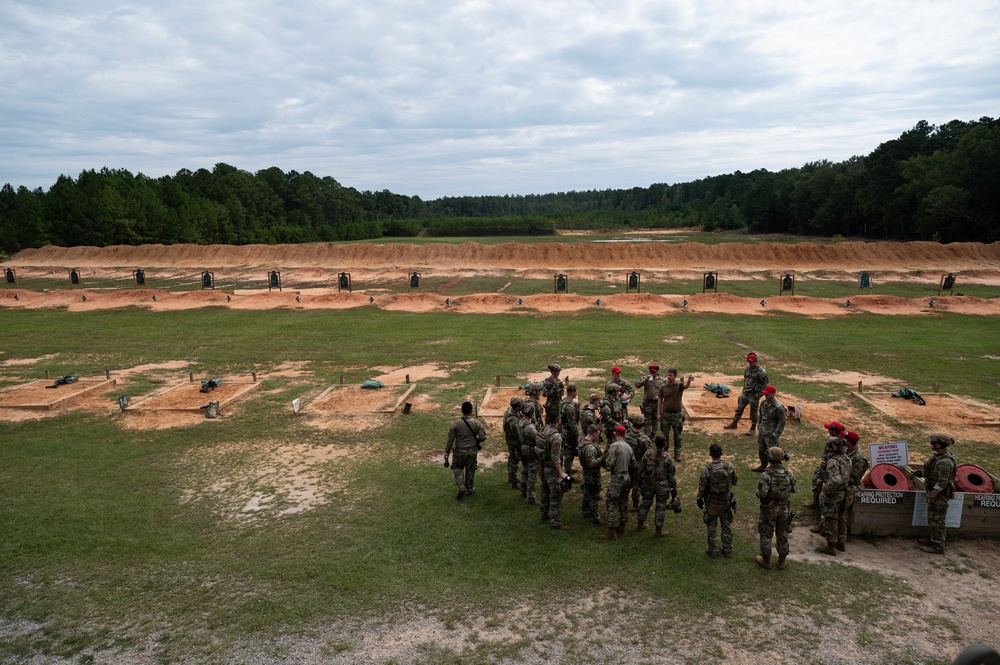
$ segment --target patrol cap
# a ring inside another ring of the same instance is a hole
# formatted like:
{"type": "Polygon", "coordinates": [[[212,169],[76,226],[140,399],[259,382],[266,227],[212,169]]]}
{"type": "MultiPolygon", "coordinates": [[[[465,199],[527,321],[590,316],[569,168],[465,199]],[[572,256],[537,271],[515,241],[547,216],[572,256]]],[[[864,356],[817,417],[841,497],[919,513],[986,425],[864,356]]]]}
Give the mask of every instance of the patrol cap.
{"type": "Polygon", "coordinates": [[[615,428],[615,433],[625,435],[626,431],[625,427],[621,425],[617,425],[615,428]]]}
{"type": "Polygon", "coordinates": [[[636,426],[641,426],[644,422],[644,416],[641,414],[633,414],[630,418],[631,423],[636,426]]]}
{"type": "Polygon", "coordinates": [[[620,368],[618,366],[614,366],[611,371],[612,371],[612,374],[620,374],[621,372],[620,368]]]}
{"type": "Polygon", "coordinates": [[[935,432],[930,434],[930,443],[936,443],[947,447],[954,444],[954,438],[944,433],[939,432],[935,432]]]}
{"type": "Polygon", "coordinates": [[[515,397],[517,396],[511,398],[510,402],[510,406],[513,407],[521,407],[523,404],[523,400],[519,397],[515,397]]]}
{"type": "Polygon", "coordinates": [[[562,369],[560,365],[554,363],[548,365],[548,370],[552,372],[558,372],[562,369]]]}
{"type": "Polygon", "coordinates": [[[833,429],[839,432],[843,432],[846,430],[845,426],[837,421],[832,422],[824,425],[825,429],[829,430],[833,429]]]}
{"type": "Polygon", "coordinates": [[[860,439],[860,435],[855,432],[847,432],[842,436],[847,440],[856,445],[860,439]]]}
{"type": "Polygon", "coordinates": [[[763,392],[764,395],[771,395],[776,394],[777,390],[776,389],[773,385],[768,385],[768,386],[764,388],[762,392],[763,392]]]}
{"type": "Polygon", "coordinates": [[[757,358],[757,354],[752,352],[747,355],[747,361],[750,362],[756,362],[757,358]]]}

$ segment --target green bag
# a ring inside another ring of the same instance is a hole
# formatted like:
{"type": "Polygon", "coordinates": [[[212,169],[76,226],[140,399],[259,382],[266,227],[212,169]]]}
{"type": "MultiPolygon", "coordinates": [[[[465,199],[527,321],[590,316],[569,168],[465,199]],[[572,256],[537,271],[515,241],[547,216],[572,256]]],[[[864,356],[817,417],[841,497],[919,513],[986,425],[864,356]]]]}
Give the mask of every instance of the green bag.
{"type": "Polygon", "coordinates": [[[714,393],[717,398],[728,397],[731,390],[727,384],[709,383],[704,386],[706,390],[714,393]]]}
{"type": "Polygon", "coordinates": [[[892,398],[899,398],[908,399],[913,401],[920,405],[926,405],[925,400],[914,390],[907,388],[903,388],[892,394],[892,398]]]}
{"type": "Polygon", "coordinates": [[[370,379],[365,381],[361,385],[361,389],[374,389],[383,388],[384,384],[377,380],[370,379]]]}

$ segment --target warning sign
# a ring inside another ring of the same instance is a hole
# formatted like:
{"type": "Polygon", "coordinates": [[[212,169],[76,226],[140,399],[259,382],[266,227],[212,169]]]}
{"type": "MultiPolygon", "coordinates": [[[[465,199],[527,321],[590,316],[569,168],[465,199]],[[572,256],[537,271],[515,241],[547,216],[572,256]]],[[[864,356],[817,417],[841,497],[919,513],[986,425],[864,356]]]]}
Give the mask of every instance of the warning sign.
{"type": "Polygon", "coordinates": [[[869,444],[869,456],[872,466],[883,463],[890,464],[897,466],[906,466],[909,464],[907,447],[907,442],[905,441],[898,441],[869,444]]]}

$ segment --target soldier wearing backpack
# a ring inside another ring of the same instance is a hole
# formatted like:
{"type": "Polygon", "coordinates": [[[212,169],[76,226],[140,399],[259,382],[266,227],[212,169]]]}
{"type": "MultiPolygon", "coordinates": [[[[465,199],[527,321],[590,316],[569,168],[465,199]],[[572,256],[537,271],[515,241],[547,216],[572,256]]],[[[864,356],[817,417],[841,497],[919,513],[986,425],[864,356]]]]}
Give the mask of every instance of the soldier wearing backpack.
{"type": "Polygon", "coordinates": [[[508,461],[507,465],[508,477],[508,482],[512,488],[519,489],[518,474],[518,469],[520,462],[520,442],[518,434],[518,424],[521,420],[521,412],[523,401],[520,397],[513,397],[510,401],[510,406],[503,415],[502,423],[505,440],[508,450],[508,461]]]}
{"type": "Polygon", "coordinates": [[[587,427],[587,432],[579,448],[580,462],[583,472],[583,482],[582,491],[583,495],[582,508],[583,518],[599,526],[602,522],[599,515],[598,502],[601,490],[601,468],[606,458],[606,453],[602,454],[598,445],[600,433],[600,427],[596,424],[592,424],[587,427]]]}
{"type": "Polygon", "coordinates": [[[669,454],[665,451],[666,438],[662,433],[655,436],[655,448],[648,449],[639,463],[639,474],[642,499],[637,518],[639,522],[635,531],[643,531],[646,527],[645,521],[655,498],[655,537],[662,537],[668,535],[663,529],[668,497],[672,497],[672,505],[679,511],[675,465],[669,454]]]}
{"type": "Polygon", "coordinates": [[[572,473],[573,461],[578,454],[578,448],[580,437],[581,408],[577,401],[578,389],[573,383],[566,388],[567,397],[562,400],[559,410],[560,418],[560,431],[563,441],[563,469],[568,473],[572,473]]]}
{"type": "Polygon", "coordinates": [[[630,480],[632,487],[632,510],[638,513],[641,496],[641,484],[639,480],[639,463],[648,451],[653,447],[653,443],[643,431],[644,417],[640,414],[635,414],[626,419],[628,431],[626,435],[626,441],[633,450],[634,463],[630,469],[630,480]]]}
{"type": "Polygon", "coordinates": [[[776,536],[776,547],[778,554],[777,569],[784,570],[789,549],[788,538],[790,515],[789,496],[796,491],[796,481],[792,472],[782,466],[782,462],[787,459],[787,454],[779,447],[774,446],[768,450],[769,467],[762,472],[756,493],[760,503],[760,512],[758,522],[758,529],[760,537],[760,553],[755,559],[758,564],[767,570],[771,569],[772,536],[776,536]]]}
{"type": "MultiPolygon", "coordinates": [[[[819,508],[819,498],[822,482],[822,476],[829,454],[825,445],[821,460],[814,472],[812,480],[812,486],[813,500],[803,506],[806,508],[819,508]]],[[[824,425],[828,432],[828,442],[831,438],[836,439],[841,438],[846,430],[845,426],[836,421],[824,425]]],[[[812,532],[816,533],[820,532],[819,527],[812,532]]]]}
{"type": "Polygon", "coordinates": [[[734,518],[731,488],[737,484],[738,480],[734,467],[727,461],[722,461],[723,448],[718,444],[712,444],[709,448],[711,461],[703,466],[700,473],[697,506],[703,510],[703,520],[707,528],[707,545],[705,552],[710,558],[717,558],[719,551],[716,541],[716,523],[721,522],[722,555],[728,559],[732,555],[732,535],[731,526],[734,518]]]}
{"type": "Polygon", "coordinates": [[[536,470],[534,449],[538,433],[533,421],[535,406],[529,401],[522,405],[521,416],[521,422],[518,427],[518,433],[520,445],[520,458],[522,463],[520,485],[522,496],[527,498],[529,505],[537,505],[535,492],[536,478],[536,470]]]}
{"type": "Polygon", "coordinates": [[[953,438],[943,433],[931,433],[929,442],[935,455],[924,466],[924,476],[928,509],[928,538],[921,541],[921,551],[944,555],[946,538],[946,519],[949,501],[955,494],[955,476],[957,469],[956,459],[947,448],[955,443],[953,438]]]}
{"type": "Polygon", "coordinates": [[[546,416],[555,411],[559,412],[564,393],[564,385],[559,376],[561,372],[561,366],[557,364],[549,364],[547,369],[551,372],[550,376],[545,378],[541,386],[541,396],[546,398],[544,407],[546,416]]]}
{"type": "Polygon", "coordinates": [[[853,505],[855,493],[861,488],[862,480],[863,476],[870,466],[868,459],[861,454],[858,445],[860,439],[860,435],[854,432],[845,432],[844,437],[846,444],[846,454],[851,463],[852,468],[845,498],[845,505],[848,516],[848,522],[853,505]]]}

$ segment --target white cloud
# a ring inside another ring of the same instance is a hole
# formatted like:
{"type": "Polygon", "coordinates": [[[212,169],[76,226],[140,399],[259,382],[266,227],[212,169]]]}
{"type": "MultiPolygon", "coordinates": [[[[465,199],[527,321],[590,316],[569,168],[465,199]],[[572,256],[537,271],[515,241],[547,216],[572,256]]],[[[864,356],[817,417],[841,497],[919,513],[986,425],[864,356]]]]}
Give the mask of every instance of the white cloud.
{"type": "Polygon", "coordinates": [[[1000,97],[1000,10],[994,2],[971,0],[960,5],[923,1],[817,3],[795,2],[581,2],[393,1],[280,3],[268,0],[132,4],[110,0],[89,2],[0,0],[0,136],[0,182],[48,187],[61,174],[108,166],[156,176],[226,162],[250,171],[272,166],[332,176],[348,186],[423,196],[560,191],[676,182],[739,169],[794,167],[818,159],[840,160],[869,151],[923,119],[935,123],[997,114],[1000,97]]]}

